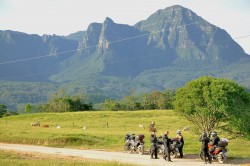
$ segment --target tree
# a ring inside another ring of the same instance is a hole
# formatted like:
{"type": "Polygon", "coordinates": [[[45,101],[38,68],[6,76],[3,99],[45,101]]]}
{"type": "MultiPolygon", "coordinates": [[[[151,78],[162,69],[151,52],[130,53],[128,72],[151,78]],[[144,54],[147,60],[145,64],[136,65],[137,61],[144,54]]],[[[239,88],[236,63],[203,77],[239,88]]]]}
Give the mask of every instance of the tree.
{"type": "Polygon", "coordinates": [[[160,109],[173,109],[172,103],[174,94],[174,91],[172,90],[166,90],[166,91],[158,93],[158,95],[156,99],[157,108],[160,109]]]}
{"type": "Polygon", "coordinates": [[[146,109],[152,110],[157,109],[157,105],[156,100],[157,100],[156,95],[157,97],[160,92],[156,91],[154,91],[148,94],[144,94],[142,97],[142,99],[141,106],[144,108],[142,109],[148,110],[146,109]]]}
{"type": "Polygon", "coordinates": [[[25,107],[25,108],[24,112],[27,113],[32,113],[32,106],[29,104],[28,103],[25,107]]]}
{"type": "Polygon", "coordinates": [[[60,89],[57,93],[53,94],[50,100],[45,104],[39,107],[41,108],[38,108],[44,112],[63,112],[78,111],[93,110],[93,104],[91,103],[85,104],[81,95],[69,96],[67,95],[63,89],[60,89]]]}
{"type": "Polygon", "coordinates": [[[120,101],[120,106],[121,104],[122,109],[130,111],[133,110],[139,110],[141,108],[141,104],[136,100],[138,100],[135,95],[135,91],[133,89],[132,91],[131,89],[130,94],[131,95],[123,97],[120,101]]]}
{"type": "Polygon", "coordinates": [[[67,98],[68,102],[70,105],[70,111],[82,111],[89,110],[93,110],[93,104],[91,103],[85,104],[82,96],[76,95],[75,96],[69,97],[67,98]]]}
{"type": "Polygon", "coordinates": [[[121,105],[119,104],[120,103],[112,99],[106,99],[102,105],[101,106],[102,109],[104,110],[108,110],[117,111],[121,109],[121,105]]]}
{"type": "Polygon", "coordinates": [[[6,114],[7,110],[7,106],[6,106],[2,104],[0,104],[0,118],[1,118],[6,114]]]}
{"type": "Polygon", "coordinates": [[[172,105],[173,95],[174,94],[173,91],[169,90],[167,90],[163,92],[157,91],[152,91],[151,93],[145,94],[142,96],[142,100],[141,105],[144,109],[151,109],[149,110],[158,109],[172,109],[172,105]]]}
{"type": "Polygon", "coordinates": [[[238,85],[231,80],[215,78],[210,76],[203,76],[199,78],[188,83],[184,86],[177,90],[175,97],[174,106],[174,110],[181,115],[185,117],[196,125],[203,131],[210,132],[216,128],[221,122],[227,122],[230,127],[239,131],[244,132],[249,135],[250,133],[249,125],[247,120],[245,120],[249,118],[249,95],[244,88],[238,85]],[[248,116],[248,118],[245,117],[248,116]]]}

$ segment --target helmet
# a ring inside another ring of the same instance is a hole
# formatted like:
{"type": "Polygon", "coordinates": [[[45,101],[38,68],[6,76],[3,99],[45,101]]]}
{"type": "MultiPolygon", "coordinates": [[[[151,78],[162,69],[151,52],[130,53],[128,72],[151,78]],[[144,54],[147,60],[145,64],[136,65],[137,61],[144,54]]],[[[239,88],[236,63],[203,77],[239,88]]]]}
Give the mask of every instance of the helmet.
{"type": "Polygon", "coordinates": [[[215,131],[211,133],[212,138],[213,137],[216,137],[217,136],[217,132],[215,131]]]}
{"type": "Polygon", "coordinates": [[[207,137],[207,133],[205,132],[203,132],[202,135],[202,137],[207,137]]]}
{"type": "Polygon", "coordinates": [[[177,130],[177,134],[181,134],[181,131],[179,130],[177,130]]]}

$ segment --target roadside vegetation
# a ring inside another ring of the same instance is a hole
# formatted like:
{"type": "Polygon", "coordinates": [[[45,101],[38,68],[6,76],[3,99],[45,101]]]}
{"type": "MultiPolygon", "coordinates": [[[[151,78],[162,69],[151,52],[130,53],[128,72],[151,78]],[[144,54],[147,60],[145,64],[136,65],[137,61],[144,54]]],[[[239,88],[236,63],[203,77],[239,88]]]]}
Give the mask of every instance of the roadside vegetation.
{"type": "MultiPolygon", "coordinates": [[[[201,131],[194,125],[184,118],[179,117],[173,110],[144,110],[142,111],[120,111],[116,112],[112,111],[77,112],[63,113],[48,113],[28,114],[6,117],[0,119],[0,142],[13,143],[29,144],[50,146],[57,147],[68,147],[80,149],[100,149],[108,151],[123,151],[125,134],[127,133],[144,134],[146,143],[146,150],[148,150],[150,145],[149,138],[150,133],[148,130],[149,124],[153,121],[156,123],[157,135],[163,134],[166,130],[170,131],[169,137],[175,137],[177,129],[181,129],[185,139],[184,154],[198,154],[200,149],[200,143],[198,139],[201,131]],[[31,122],[37,122],[40,121],[40,127],[35,126],[31,126],[31,122]],[[189,131],[184,131],[183,128],[187,126],[189,127],[189,131]],[[140,128],[139,124],[145,125],[145,128],[140,128]],[[42,127],[47,124],[50,127],[42,127]],[[55,128],[60,124],[60,128],[55,128]],[[86,131],[82,128],[86,126],[86,131]]],[[[250,149],[250,144],[248,140],[237,136],[222,130],[218,127],[218,131],[221,138],[225,137],[229,139],[229,157],[249,157],[249,152],[244,149],[250,149]]]]}

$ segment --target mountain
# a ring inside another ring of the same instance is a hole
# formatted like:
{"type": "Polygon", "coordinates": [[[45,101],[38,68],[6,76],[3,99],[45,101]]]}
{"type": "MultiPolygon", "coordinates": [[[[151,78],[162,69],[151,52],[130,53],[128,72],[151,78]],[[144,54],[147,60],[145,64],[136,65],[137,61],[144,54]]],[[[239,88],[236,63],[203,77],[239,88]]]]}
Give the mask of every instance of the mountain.
{"type": "Polygon", "coordinates": [[[177,5],[161,10],[159,10],[144,21],[139,22],[135,26],[142,31],[150,32],[151,33],[148,37],[147,44],[160,49],[166,51],[166,55],[167,54],[172,54],[174,57],[174,64],[184,64],[196,61],[200,64],[204,65],[204,63],[210,64],[212,63],[227,64],[238,60],[241,58],[247,57],[243,50],[230,36],[226,31],[219,28],[211,24],[190,10],[177,5]]]}
{"type": "Polygon", "coordinates": [[[144,21],[138,22],[135,26],[131,26],[114,23],[109,17],[101,24],[96,24],[90,25],[83,40],[78,47],[79,51],[74,55],[74,61],[70,60],[66,62],[75,67],[76,71],[73,75],[82,75],[82,72],[78,72],[80,67],[84,66],[84,71],[100,72],[105,75],[114,76],[130,76],[134,77],[146,70],[157,69],[167,67],[172,65],[179,66],[201,66],[213,64],[222,65],[227,65],[240,59],[249,57],[243,50],[230,36],[226,31],[209,23],[191,11],[180,6],[174,6],[156,12],[144,21]],[[90,65],[91,64],[99,64],[97,65],[90,65]],[[85,63],[88,65],[82,65],[85,63]]]}
{"type": "MultiPolygon", "coordinates": [[[[63,88],[70,93],[86,93],[95,96],[119,98],[129,94],[132,89],[138,94],[154,90],[164,90],[170,88],[177,88],[182,86],[187,82],[202,75],[209,75],[233,79],[238,83],[250,89],[250,56],[246,54],[239,44],[236,43],[226,31],[208,22],[190,10],[181,6],[176,5],[159,10],[149,16],[146,20],[140,21],[133,26],[115,23],[111,18],[107,17],[103,23],[91,23],[86,31],[80,31],[63,37],[57,36],[48,36],[28,35],[23,33],[8,31],[0,31],[0,62],[16,61],[19,59],[25,59],[34,58],[33,60],[21,61],[17,63],[8,63],[0,65],[0,74],[1,78],[14,76],[12,78],[6,78],[6,80],[22,81],[48,81],[56,86],[51,89],[63,88]],[[34,77],[16,77],[25,74],[34,74],[34,77]],[[41,75],[37,76],[36,73],[48,73],[41,75]],[[44,56],[54,54],[55,56],[44,56]]],[[[49,88],[43,88],[47,92],[49,88]]]]}
{"type": "Polygon", "coordinates": [[[86,33],[86,31],[77,31],[79,32],[72,33],[66,36],[63,36],[61,37],[71,40],[79,41],[78,42],[82,40],[86,33]]]}
{"type": "Polygon", "coordinates": [[[78,45],[78,41],[64,39],[64,38],[54,35],[53,36],[47,35],[40,36],[36,35],[29,35],[24,33],[12,31],[6,30],[8,31],[0,31],[0,63],[1,61],[0,70],[0,74],[2,79],[7,78],[8,80],[21,81],[44,81],[48,80],[48,76],[58,71],[60,62],[68,58],[74,54],[76,49],[78,45]],[[30,77],[28,79],[18,76],[31,75],[35,75],[40,74],[41,75],[30,77]]]}
{"type": "MultiPolygon", "coordinates": [[[[89,89],[99,89],[96,91],[105,91],[113,94],[117,94],[115,86],[119,85],[119,89],[123,92],[129,89],[135,89],[139,92],[146,90],[172,88],[177,88],[181,86],[186,82],[205,74],[224,76],[220,73],[226,73],[232,71],[229,66],[243,59],[249,60],[249,56],[244,51],[231,37],[226,31],[215,26],[200,17],[190,10],[178,5],[159,10],[150,16],[145,20],[139,22],[133,26],[114,23],[110,18],[106,18],[103,23],[96,23],[90,24],[83,39],[79,44],[77,53],[70,59],[65,60],[62,64],[66,64],[61,72],[50,77],[52,81],[61,83],[73,80],[89,87],[91,82],[94,87],[89,89]]],[[[248,78],[248,75],[244,75],[239,80],[248,78]]]]}

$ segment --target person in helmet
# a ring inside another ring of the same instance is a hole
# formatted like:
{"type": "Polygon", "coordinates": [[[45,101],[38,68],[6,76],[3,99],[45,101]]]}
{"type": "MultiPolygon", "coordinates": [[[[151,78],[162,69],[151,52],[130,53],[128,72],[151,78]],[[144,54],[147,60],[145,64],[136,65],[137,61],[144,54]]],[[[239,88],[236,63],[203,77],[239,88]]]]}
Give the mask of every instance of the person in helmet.
{"type": "Polygon", "coordinates": [[[157,153],[158,149],[157,151],[157,144],[156,146],[157,140],[156,133],[154,132],[152,132],[150,136],[150,140],[151,144],[150,151],[151,158],[152,160],[154,155],[156,160],[157,158],[158,160],[157,153]]]}
{"type": "Polygon", "coordinates": [[[166,161],[166,158],[168,158],[168,162],[172,162],[170,156],[170,147],[171,139],[168,138],[169,131],[167,131],[164,133],[163,140],[165,149],[165,153],[163,157],[166,161]]]}
{"type": "Polygon", "coordinates": [[[209,153],[208,144],[210,140],[208,137],[206,132],[203,132],[200,137],[199,140],[202,144],[201,145],[201,149],[203,156],[203,158],[205,162],[206,165],[207,163],[207,157],[210,164],[212,163],[211,157],[209,153]]]}
{"type": "Polygon", "coordinates": [[[130,136],[130,139],[135,141],[135,134],[133,132],[130,136]]]}
{"type": "Polygon", "coordinates": [[[212,147],[209,151],[211,154],[218,146],[218,142],[219,144],[220,139],[217,132],[215,132],[215,131],[211,133],[211,135],[210,144],[213,145],[213,149],[212,147]]]}
{"type": "Polygon", "coordinates": [[[175,133],[177,133],[176,138],[179,140],[180,144],[179,148],[177,149],[179,149],[180,157],[183,158],[183,153],[184,139],[182,135],[180,130],[176,130],[178,131],[175,133]]]}
{"type": "Polygon", "coordinates": [[[217,132],[216,133],[215,131],[211,133],[211,143],[209,144],[216,145],[218,146],[218,141],[219,143],[220,139],[217,132]]]}

